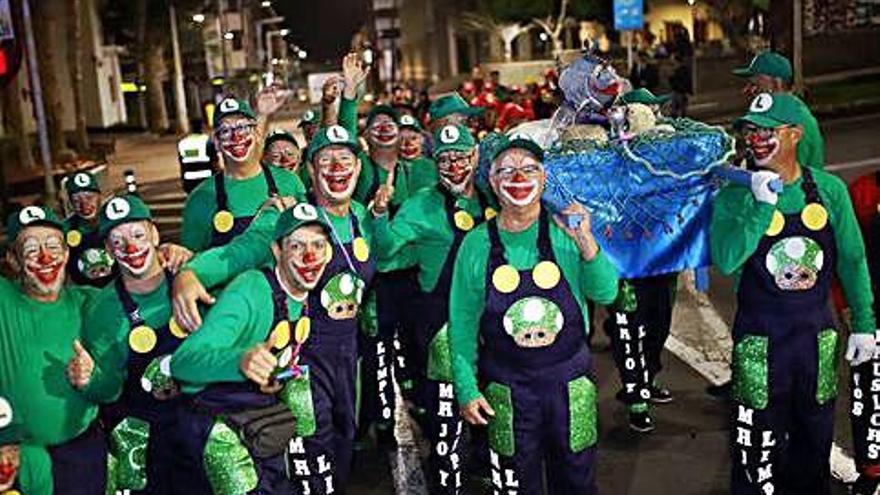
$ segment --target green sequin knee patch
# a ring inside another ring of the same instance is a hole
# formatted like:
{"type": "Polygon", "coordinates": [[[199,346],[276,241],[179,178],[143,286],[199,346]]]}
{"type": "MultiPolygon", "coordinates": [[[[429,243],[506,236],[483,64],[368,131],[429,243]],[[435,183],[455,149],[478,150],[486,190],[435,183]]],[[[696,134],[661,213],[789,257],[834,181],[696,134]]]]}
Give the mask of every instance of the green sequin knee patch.
{"type": "Polygon", "coordinates": [[[768,338],[763,336],[746,335],[735,345],[733,355],[733,369],[732,398],[738,402],[752,408],[761,410],[767,407],[769,398],[768,373],[768,338]]]}
{"type": "Polygon", "coordinates": [[[495,412],[495,416],[489,420],[488,430],[490,447],[501,456],[512,457],[515,452],[514,429],[514,414],[511,391],[510,387],[494,382],[488,384],[484,392],[484,396],[495,412]]]}
{"type": "Polygon", "coordinates": [[[254,461],[236,433],[223,422],[218,420],[214,425],[209,435],[204,452],[204,461],[206,473],[212,487],[214,495],[243,495],[255,489],[258,484],[258,477],[254,461]]]}
{"type": "Polygon", "coordinates": [[[280,394],[280,400],[290,408],[296,420],[296,437],[308,437],[314,434],[316,430],[316,422],[311,387],[310,372],[296,379],[288,380],[280,394]]]}
{"type": "Polygon", "coordinates": [[[819,404],[823,404],[837,396],[837,376],[836,372],[838,361],[837,347],[838,337],[837,332],[833,329],[828,329],[819,333],[817,337],[817,378],[816,399],[819,404]]]}
{"type": "Polygon", "coordinates": [[[115,490],[143,490],[147,484],[146,455],[150,432],[150,426],[148,422],[134,417],[126,417],[110,432],[108,446],[109,462],[111,478],[107,485],[112,484],[115,490]]]}
{"type": "Polygon", "coordinates": [[[449,328],[445,323],[431,341],[428,348],[427,377],[432,380],[437,381],[449,382],[453,381],[452,375],[451,354],[447,328],[449,328]]]}
{"type": "Polygon", "coordinates": [[[595,444],[597,440],[597,413],[596,404],[597,392],[596,387],[591,380],[584,376],[576,379],[568,383],[569,417],[569,439],[572,452],[577,453],[595,444]]]}

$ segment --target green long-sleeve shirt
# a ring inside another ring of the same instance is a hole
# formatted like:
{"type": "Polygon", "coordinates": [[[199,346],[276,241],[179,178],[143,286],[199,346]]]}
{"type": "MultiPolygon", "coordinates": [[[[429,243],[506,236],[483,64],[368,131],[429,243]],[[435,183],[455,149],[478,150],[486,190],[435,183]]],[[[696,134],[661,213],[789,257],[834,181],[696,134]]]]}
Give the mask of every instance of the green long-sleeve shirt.
{"type": "MultiPolygon", "coordinates": [[[[409,248],[413,252],[412,260],[419,269],[419,282],[423,291],[428,292],[434,289],[449,253],[454,237],[453,227],[449,223],[445,208],[445,198],[435,187],[420,192],[405,202],[391,221],[386,214],[375,219],[375,233],[380,262],[387,263],[393,262],[401,250],[409,248]]],[[[481,216],[483,212],[477,198],[458,197],[454,206],[467,212],[473,217],[481,216]]]]}
{"type": "Polygon", "coordinates": [[[44,447],[24,444],[20,446],[20,467],[18,475],[18,484],[23,495],[52,495],[54,491],[51,460],[47,451],[44,447]]]}
{"type": "Polygon", "coordinates": [[[436,163],[432,159],[425,157],[420,157],[414,160],[402,160],[404,165],[408,170],[409,183],[408,186],[413,195],[422,190],[434,188],[438,183],[439,179],[439,175],[436,163]]]}
{"type": "MultiPolygon", "coordinates": [[[[460,404],[464,405],[481,396],[477,386],[476,371],[480,322],[485,306],[486,289],[485,285],[490,246],[487,226],[483,223],[465,237],[455,262],[450,300],[449,333],[452,357],[452,368],[456,395],[460,404]]],[[[585,322],[584,331],[586,335],[589,331],[589,316],[586,301],[590,299],[601,304],[609,304],[615,300],[618,292],[618,271],[601,251],[592,261],[584,261],[574,241],[552,221],[550,227],[551,246],[562,274],[572,290],[574,299],[578,301],[585,322]]],[[[537,246],[539,224],[536,220],[532,226],[523,231],[514,233],[499,229],[500,239],[509,262],[518,270],[531,269],[540,261],[537,246]]]]}
{"type": "MultiPolygon", "coordinates": [[[[199,331],[189,336],[174,353],[171,360],[171,375],[182,384],[183,393],[196,393],[211,383],[234,382],[245,382],[246,378],[239,369],[239,363],[245,352],[257,344],[266,341],[272,329],[274,311],[271,287],[260,270],[249,270],[234,279],[223,292],[207,315],[199,331]]],[[[302,303],[287,296],[289,319],[294,323],[302,312],[302,303]]]]}
{"type": "Polygon", "coordinates": [[[66,367],[73,354],[73,341],[82,338],[83,317],[93,300],[97,290],[89,287],[67,286],[61,289],[58,299],[53,302],[40,302],[26,296],[15,282],[0,277],[0,396],[8,400],[22,427],[23,442],[38,445],[56,445],[71,440],[86,430],[97,415],[97,407],[69,384],[66,374],[66,367]]]}
{"type": "MultiPolygon", "coordinates": [[[[209,289],[222,285],[245,270],[272,265],[274,260],[270,247],[274,240],[275,226],[279,213],[273,208],[261,213],[248,228],[245,233],[235,239],[227,245],[213,248],[198,254],[186,265],[185,269],[192,270],[202,284],[209,289]]],[[[361,204],[352,201],[349,213],[357,219],[360,233],[371,247],[373,243],[373,219],[361,204]]],[[[349,216],[338,216],[328,213],[333,228],[343,243],[352,242],[352,231],[349,216]]]]}
{"type": "MultiPolygon", "coordinates": [[[[111,284],[103,289],[88,313],[84,328],[83,345],[95,361],[95,369],[87,386],[82,391],[91,401],[107,403],[117,400],[123,389],[124,383],[128,375],[128,362],[130,350],[128,339],[130,331],[130,323],[115,288],[115,284],[111,284]]],[[[163,278],[161,284],[154,290],[146,294],[131,293],[132,298],[139,308],[140,315],[148,326],[157,331],[168,324],[173,314],[168,282],[163,278]]]]}
{"type": "MultiPolygon", "coordinates": [[[[211,179],[203,181],[191,192],[185,203],[182,218],[181,244],[194,252],[198,252],[207,249],[210,245],[213,229],[213,218],[217,210],[215,180],[211,179]]],[[[235,218],[254,215],[268,197],[266,180],[263,171],[256,175],[244,180],[234,179],[227,176],[223,178],[227,194],[229,210],[235,218]]],[[[270,172],[275,180],[280,196],[293,196],[299,201],[305,201],[305,189],[298,175],[277,167],[269,166],[270,172]]]]}
{"type": "MultiPolygon", "coordinates": [[[[812,173],[818,188],[819,194],[829,215],[829,225],[833,230],[837,252],[836,273],[842,284],[845,295],[852,311],[853,330],[860,333],[873,333],[876,327],[872,306],[873,299],[867,265],[865,249],[859,228],[846,186],[839,178],[823,171],[814,169],[812,173]]],[[[770,225],[775,206],[756,201],[749,188],[729,184],[720,191],[714,202],[710,234],[711,251],[713,263],[724,274],[733,275],[738,283],[744,265],[755,251],[770,225]]],[[[790,184],[786,184],[779,197],[776,207],[782,214],[796,214],[805,207],[805,195],[801,186],[803,178],[799,178],[790,184]]]]}
{"type": "Polygon", "coordinates": [[[796,97],[796,99],[800,104],[800,109],[803,115],[802,118],[804,133],[797,147],[797,158],[799,163],[804,164],[812,168],[819,169],[824,169],[825,163],[825,147],[817,119],[813,115],[808,106],[803,101],[796,97]]]}

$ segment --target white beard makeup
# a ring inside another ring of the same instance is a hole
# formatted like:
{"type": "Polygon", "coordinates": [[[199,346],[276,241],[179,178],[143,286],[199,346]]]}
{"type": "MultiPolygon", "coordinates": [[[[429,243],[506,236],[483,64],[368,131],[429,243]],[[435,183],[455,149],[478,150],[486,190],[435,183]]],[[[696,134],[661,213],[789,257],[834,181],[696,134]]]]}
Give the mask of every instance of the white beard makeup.
{"type": "Polygon", "coordinates": [[[318,185],[322,194],[326,197],[335,201],[344,201],[350,199],[356,187],[357,183],[354,166],[348,166],[335,164],[328,167],[323,167],[318,174],[318,185]]]}
{"type": "Polygon", "coordinates": [[[451,167],[438,167],[439,180],[444,187],[452,193],[456,195],[461,195],[467,190],[472,181],[472,177],[474,172],[474,167],[469,163],[468,165],[459,167],[454,165],[451,167]]]}
{"type": "Polygon", "coordinates": [[[22,270],[21,277],[22,283],[28,291],[41,296],[56,294],[60,291],[65,279],[65,267],[67,260],[67,252],[63,238],[60,233],[53,232],[47,235],[36,234],[32,235],[24,234],[19,253],[19,258],[22,262],[22,270]],[[41,241],[44,245],[44,251],[39,250],[41,241]]]}
{"type": "Polygon", "coordinates": [[[152,269],[156,258],[156,247],[153,243],[149,231],[143,222],[133,222],[120,225],[111,230],[108,237],[112,256],[127,273],[136,278],[140,278],[152,269]]]}
{"type": "Polygon", "coordinates": [[[777,155],[780,149],[779,139],[774,136],[767,139],[753,138],[749,140],[749,146],[755,161],[755,165],[761,167],[765,167],[773,161],[777,155]]]}

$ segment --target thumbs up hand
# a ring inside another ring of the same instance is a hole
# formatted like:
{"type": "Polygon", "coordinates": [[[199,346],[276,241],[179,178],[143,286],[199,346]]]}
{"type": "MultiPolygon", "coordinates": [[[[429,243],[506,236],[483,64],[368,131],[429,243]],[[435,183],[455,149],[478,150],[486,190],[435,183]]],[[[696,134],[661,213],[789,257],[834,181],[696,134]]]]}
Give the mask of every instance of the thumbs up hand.
{"type": "Polygon", "coordinates": [[[395,170],[392,169],[388,174],[385,183],[380,186],[377,190],[373,200],[371,209],[373,214],[377,216],[385,214],[388,210],[395,191],[394,185],[395,175],[395,170]]]}
{"type": "Polygon", "coordinates": [[[82,345],[79,340],[74,340],[73,345],[74,355],[68,363],[66,372],[68,380],[73,387],[80,390],[87,386],[92,376],[94,369],[94,360],[88,352],[82,345]]]}
{"type": "Polygon", "coordinates": [[[259,343],[246,352],[241,359],[239,366],[240,370],[245,377],[257,384],[261,386],[267,386],[270,381],[271,375],[278,365],[278,359],[272,354],[272,350],[275,344],[275,335],[273,334],[267,342],[259,343]]]}

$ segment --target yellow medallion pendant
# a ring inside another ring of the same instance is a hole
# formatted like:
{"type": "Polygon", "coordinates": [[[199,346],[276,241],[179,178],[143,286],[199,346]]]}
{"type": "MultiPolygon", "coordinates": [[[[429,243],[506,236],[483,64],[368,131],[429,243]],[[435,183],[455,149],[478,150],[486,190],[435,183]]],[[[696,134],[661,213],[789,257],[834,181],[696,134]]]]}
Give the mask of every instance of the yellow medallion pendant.
{"type": "Polygon", "coordinates": [[[532,272],[532,276],[535,283],[538,287],[545,290],[549,290],[555,287],[559,283],[561,275],[559,268],[554,262],[548,261],[542,261],[535,266],[532,272]]]}
{"type": "Polygon", "coordinates": [[[510,265],[506,264],[498,267],[493,273],[492,278],[492,282],[496,290],[504,294],[508,294],[516,290],[520,282],[520,277],[518,271],[510,265]]]}
{"type": "Polygon", "coordinates": [[[170,333],[175,337],[179,339],[185,339],[189,334],[179,325],[173,316],[169,321],[168,326],[170,333]]]}
{"type": "Polygon", "coordinates": [[[454,215],[454,221],[455,225],[459,230],[464,231],[469,231],[473,228],[475,223],[473,218],[470,214],[462,210],[458,210],[454,215]]]}
{"type": "Polygon", "coordinates": [[[353,252],[356,259],[361,262],[365,262],[369,259],[370,253],[369,245],[363,237],[358,237],[354,239],[352,244],[353,252]]]}
{"type": "Polygon", "coordinates": [[[148,326],[142,325],[131,330],[128,339],[130,348],[137,353],[144,354],[148,353],[154,349],[157,342],[157,336],[154,330],[148,326]]]}
{"type": "Polygon", "coordinates": [[[494,208],[490,207],[486,207],[484,211],[484,217],[487,221],[497,216],[497,212],[494,208]]]}
{"type": "Polygon", "coordinates": [[[213,218],[213,224],[215,231],[222,233],[226,233],[232,230],[234,223],[234,218],[231,212],[224,210],[216,212],[213,218]]]}
{"type": "Polygon", "coordinates": [[[828,214],[826,209],[821,204],[815,203],[810,203],[801,211],[801,219],[803,224],[809,229],[813,231],[818,231],[823,229],[827,225],[828,219],[828,214]]]}
{"type": "Polygon", "coordinates": [[[82,241],[82,234],[77,230],[72,230],[67,233],[66,237],[66,241],[69,247],[76,247],[80,245],[82,241]]]}
{"type": "Polygon", "coordinates": [[[291,333],[290,325],[287,320],[281,320],[274,328],[271,334],[270,338],[274,338],[273,348],[280,350],[286,347],[290,342],[291,333]]]}
{"type": "Polygon", "coordinates": [[[775,236],[779,234],[783,229],[785,224],[785,219],[783,214],[778,210],[774,210],[770,225],[768,227],[766,233],[767,236],[775,236]]]}
{"type": "Polygon", "coordinates": [[[295,328],[295,333],[294,337],[297,344],[302,344],[310,337],[311,321],[308,316],[302,316],[297,322],[295,328]]]}

